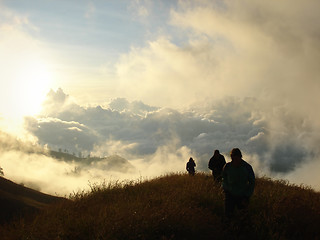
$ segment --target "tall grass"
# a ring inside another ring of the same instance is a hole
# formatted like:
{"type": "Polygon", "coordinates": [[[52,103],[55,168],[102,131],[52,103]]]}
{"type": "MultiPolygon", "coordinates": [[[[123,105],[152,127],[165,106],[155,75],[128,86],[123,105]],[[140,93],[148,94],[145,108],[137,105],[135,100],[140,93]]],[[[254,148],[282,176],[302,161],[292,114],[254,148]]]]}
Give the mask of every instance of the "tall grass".
{"type": "Polygon", "coordinates": [[[194,177],[183,174],[173,174],[146,181],[119,182],[98,184],[91,184],[91,192],[81,192],[71,195],[68,201],[64,201],[52,206],[36,216],[31,220],[21,219],[0,228],[1,239],[26,239],[30,240],[61,239],[199,239],[320,239],[320,193],[307,188],[291,185],[283,181],[275,181],[265,178],[257,178],[256,187],[248,209],[243,212],[238,212],[232,221],[225,221],[223,207],[223,193],[221,189],[213,180],[211,176],[197,173],[194,177]]]}

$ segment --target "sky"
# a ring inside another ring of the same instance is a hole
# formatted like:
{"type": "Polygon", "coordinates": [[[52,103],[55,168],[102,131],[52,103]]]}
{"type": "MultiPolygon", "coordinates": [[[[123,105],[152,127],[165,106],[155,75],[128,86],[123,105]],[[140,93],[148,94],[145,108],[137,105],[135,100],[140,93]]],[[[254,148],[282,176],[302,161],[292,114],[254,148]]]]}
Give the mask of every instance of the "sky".
{"type": "Polygon", "coordinates": [[[300,1],[209,0],[165,1],[138,0],[126,1],[52,1],[36,1],[0,0],[0,99],[0,164],[6,177],[49,193],[65,194],[88,186],[88,182],[96,182],[158,176],[170,172],[185,172],[185,164],[191,155],[195,159],[198,171],[208,172],[207,164],[214,150],[219,149],[230,162],[229,151],[236,146],[242,150],[245,160],[252,164],[257,175],[285,179],[295,184],[303,184],[320,191],[318,170],[320,166],[320,126],[318,110],[320,85],[320,33],[318,8],[320,4],[318,0],[300,1]],[[49,150],[64,151],[79,156],[110,157],[105,159],[65,161],[52,158],[45,153],[49,150]]]}

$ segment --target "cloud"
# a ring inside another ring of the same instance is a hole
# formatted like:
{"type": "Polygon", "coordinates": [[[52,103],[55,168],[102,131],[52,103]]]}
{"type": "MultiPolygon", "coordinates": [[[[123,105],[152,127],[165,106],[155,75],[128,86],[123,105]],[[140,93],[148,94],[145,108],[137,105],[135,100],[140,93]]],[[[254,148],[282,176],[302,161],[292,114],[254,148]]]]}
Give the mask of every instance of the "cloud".
{"type": "Polygon", "coordinates": [[[113,110],[115,110],[119,112],[126,111],[132,112],[132,113],[144,116],[146,114],[154,111],[159,110],[159,107],[155,107],[149,106],[140,101],[135,101],[131,103],[126,99],[124,98],[116,98],[109,103],[109,107],[113,110]]]}
{"type": "Polygon", "coordinates": [[[30,117],[31,118],[26,118],[26,122],[28,122],[28,130],[33,132],[34,135],[39,139],[41,144],[51,143],[49,145],[57,150],[57,148],[70,149],[74,153],[76,153],[87,150],[88,149],[92,149],[97,139],[99,138],[97,133],[84,125],[80,123],[72,121],[69,122],[54,118],[38,119],[37,120],[30,117]]]}
{"type": "Polygon", "coordinates": [[[79,186],[83,185],[82,189],[86,187],[87,181],[86,179],[77,178],[73,177],[73,178],[67,176],[67,172],[71,172],[74,168],[76,164],[61,162],[42,154],[32,154],[19,151],[7,151],[5,152],[1,152],[1,163],[3,167],[5,177],[18,183],[22,183],[25,185],[50,194],[66,194],[70,193],[74,190],[77,191],[79,186]]]}
{"type": "Polygon", "coordinates": [[[30,27],[31,28],[36,29],[36,27],[30,23],[28,17],[25,15],[18,15],[14,12],[7,8],[1,3],[0,3],[2,10],[0,13],[0,16],[1,22],[0,26],[2,30],[11,30],[15,28],[15,27],[26,26],[30,27]]]}
{"type": "MultiPolygon", "coordinates": [[[[150,42],[146,48],[133,48],[129,54],[123,55],[116,66],[119,85],[119,93],[128,96],[132,99],[142,99],[143,101],[156,106],[166,106],[177,107],[186,106],[195,101],[198,96],[208,96],[213,93],[208,89],[214,88],[214,81],[209,85],[213,77],[217,62],[211,48],[211,46],[205,43],[195,43],[191,46],[181,48],[170,42],[167,38],[163,37],[155,41],[150,42]]],[[[216,94],[221,95],[217,90],[216,94]]]]}
{"type": "Polygon", "coordinates": [[[135,19],[145,20],[150,14],[150,11],[152,7],[152,2],[149,0],[134,0],[133,2],[132,0],[128,6],[129,13],[130,11],[134,18],[135,19]]]}
{"type": "Polygon", "coordinates": [[[96,8],[94,4],[91,2],[89,2],[87,6],[85,14],[85,18],[89,19],[92,18],[92,17],[95,13],[96,12],[96,8]]]}
{"type": "Polygon", "coordinates": [[[30,141],[30,140],[26,142],[15,137],[14,136],[3,131],[0,131],[0,151],[13,151],[29,153],[39,153],[43,154],[47,153],[47,149],[37,143],[30,141]]]}
{"type": "Polygon", "coordinates": [[[320,182],[318,171],[320,166],[320,162],[318,156],[315,159],[313,158],[308,159],[302,163],[297,166],[295,170],[286,174],[281,174],[277,177],[279,178],[286,179],[292,183],[294,183],[298,185],[309,186],[310,188],[310,186],[318,191],[320,190],[320,186],[319,182],[320,182]]]}
{"type": "MultiPolygon", "coordinates": [[[[171,172],[185,172],[185,162],[192,156],[196,161],[198,171],[208,171],[207,167],[208,161],[215,149],[219,149],[225,156],[227,161],[230,161],[229,152],[233,147],[238,147],[243,151],[244,159],[252,164],[258,176],[266,175],[276,177],[287,178],[296,183],[304,182],[303,174],[319,163],[319,152],[317,146],[319,138],[313,131],[313,124],[297,116],[284,107],[262,108],[263,101],[253,98],[227,98],[223,100],[190,107],[190,110],[178,111],[173,109],[152,107],[142,103],[130,102],[125,99],[116,99],[106,106],[84,107],[76,104],[60,89],[49,93],[45,106],[50,108],[58,103],[62,108],[52,108],[50,112],[44,108],[45,115],[25,118],[26,130],[37,138],[39,144],[23,142],[5,133],[1,134],[1,165],[7,177],[46,192],[64,194],[81,189],[88,189],[88,181],[92,183],[97,182],[152,177],[171,172]],[[91,156],[90,160],[77,158],[60,160],[52,158],[41,145],[57,151],[67,151],[76,156],[91,156]]],[[[318,188],[306,177],[306,183],[318,188]]]]}
{"type": "MultiPolygon", "coordinates": [[[[52,117],[47,115],[36,118],[30,117],[25,119],[26,129],[38,138],[40,144],[47,144],[51,148],[56,150],[60,148],[67,149],[71,152],[103,156],[118,154],[128,159],[148,159],[155,154],[159,153],[159,149],[172,145],[177,149],[186,148],[194,155],[199,162],[199,170],[207,170],[207,161],[215,148],[227,155],[233,147],[237,146],[249,155],[255,155],[258,160],[268,173],[286,173],[291,172],[312,156],[319,156],[316,145],[319,139],[313,132],[314,126],[302,116],[297,115],[285,107],[262,107],[266,103],[255,98],[226,98],[220,101],[207,102],[199,107],[199,105],[191,106],[189,110],[179,111],[173,109],[152,107],[140,102],[131,102],[122,98],[115,99],[106,106],[89,107],[85,108],[69,101],[67,96],[60,88],[57,92],[51,91],[45,105],[50,108],[58,103],[62,108],[53,108],[52,117]]],[[[49,112],[44,108],[45,114],[49,112]]]]}
{"type": "Polygon", "coordinates": [[[316,64],[320,60],[319,41],[319,30],[315,23],[319,16],[314,10],[319,7],[318,1],[311,1],[307,4],[296,1],[292,4],[280,3],[260,3],[248,0],[243,2],[235,1],[228,1],[211,3],[211,1],[197,1],[179,2],[178,8],[172,9],[170,22],[177,32],[186,38],[181,42],[176,43],[169,34],[165,34],[154,40],[149,41],[145,47],[133,47],[129,53],[122,56],[116,65],[117,72],[116,76],[119,83],[118,93],[131,99],[139,99],[148,104],[158,106],[185,107],[192,103],[209,99],[218,100],[227,96],[264,98],[270,106],[278,106],[284,104],[292,111],[317,118],[319,114],[312,111],[317,107],[315,99],[320,88],[320,84],[317,78],[319,74],[319,69],[316,64]]]}
{"type": "Polygon", "coordinates": [[[59,109],[60,111],[64,111],[64,108],[69,107],[74,102],[70,99],[69,95],[66,95],[60,87],[55,93],[52,89],[51,89],[47,96],[45,100],[42,104],[42,114],[44,115],[48,115],[52,116],[54,113],[58,113],[60,112],[56,110],[59,109]]]}
{"type": "Polygon", "coordinates": [[[149,155],[148,158],[142,159],[127,160],[117,155],[111,155],[103,158],[99,158],[92,156],[89,158],[80,158],[59,152],[50,154],[50,151],[38,145],[32,144],[26,141],[21,141],[10,135],[5,133],[1,133],[0,140],[0,163],[6,177],[16,182],[50,194],[62,196],[75,192],[89,189],[91,184],[113,181],[135,180],[143,178],[156,176],[170,172],[183,171],[185,158],[189,155],[190,151],[185,147],[178,149],[172,143],[171,147],[164,146],[159,148],[156,153],[149,155]],[[52,156],[62,155],[64,158],[56,158],[52,156]]]}
{"type": "Polygon", "coordinates": [[[172,172],[184,172],[186,163],[190,156],[192,156],[195,154],[190,149],[185,146],[180,146],[174,139],[168,145],[159,147],[155,153],[145,159],[141,161],[137,161],[136,165],[138,169],[140,169],[141,176],[155,177],[164,174],[172,172]]]}

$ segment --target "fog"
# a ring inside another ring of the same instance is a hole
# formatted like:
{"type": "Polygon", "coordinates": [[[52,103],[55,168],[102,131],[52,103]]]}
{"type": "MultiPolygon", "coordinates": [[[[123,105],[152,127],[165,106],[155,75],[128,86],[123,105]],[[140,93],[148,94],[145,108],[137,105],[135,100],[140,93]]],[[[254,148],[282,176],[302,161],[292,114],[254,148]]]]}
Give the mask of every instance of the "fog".
{"type": "MultiPolygon", "coordinates": [[[[49,153],[49,149],[38,145],[17,140],[12,136],[2,133],[1,136],[1,141],[0,163],[4,173],[4,177],[23,185],[47,193],[60,196],[68,196],[81,191],[88,191],[90,187],[96,184],[133,181],[138,181],[145,180],[165,174],[182,172],[184,170],[185,160],[190,154],[190,150],[185,147],[177,147],[174,142],[168,146],[159,147],[155,153],[151,154],[144,158],[137,158],[129,160],[123,158],[118,155],[113,155],[102,158],[93,157],[89,158],[78,158],[72,155],[73,160],[69,158],[59,159],[52,157],[49,153]]],[[[110,146],[115,147],[121,151],[121,145],[119,142],[113,144],[109,143],[110,146]]]]}

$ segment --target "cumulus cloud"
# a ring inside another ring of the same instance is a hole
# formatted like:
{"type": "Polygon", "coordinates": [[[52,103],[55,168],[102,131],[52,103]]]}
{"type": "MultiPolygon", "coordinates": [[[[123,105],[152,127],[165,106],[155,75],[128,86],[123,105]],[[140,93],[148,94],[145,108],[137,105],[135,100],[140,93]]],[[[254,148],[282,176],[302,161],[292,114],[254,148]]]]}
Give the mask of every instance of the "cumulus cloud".
{"type": "Polygon", "coordinates": [[[39,119],[37,120],[31,117],[25,119],[28,123],[28,129],[33,132],[34,135],[41,139],[41,143],[44,144],[47,142],[52,146],[58,146],[63,147],[66,149],[70,149],[74,152],[78,153],[80,151],[87,149],[93,148],[95,142],[98,137],[95,132],[84,125],[80,123],[72,121],[69,122],[54,118],[39,119]]]}
{"type": "MultiPolygon", "coordinates": [[[[159,39],[151,42],[144,48],[133,48],[129,54],[123,55],[116,65],[117,74],[117,78],[119,82],[118,91],[124,95],[134,99],[143,99],[143,101],[156,106],[163,106],[180,107],[184,104],[186,106],[193,102],[200,96],[210,96],[215,85],[207,84],[214,75],[214,70],[217,64],[216,57],[212,52],[212,46],[206,43],[199,42],[185,48],[181,48],[171,42],[167,38],[163,37],[159,39]]],[[[215,94],[219,94],[218,90],[215,94]]]]}
{"type": "MultiPolygon", "coordinates": [[[[207,163],[212,154],[214,149],[219,149],[229,160],[229,150],[238,146],[255,166],[260,175],[267,175],[290,174],[307,162],[318,161],[319,153],[316,143],[320,140],[313,131],[313,124],[293,113],[287,107],[262,107],[266,103],[256,98],[240,98],[230,97],[219,101],[207,102],[202,105],[195,105],[184,111],[180,111],[168,108],[151,107],[141,102],[131,102],[122,98],[112,100],[109,105],[93,107],[83,107],[69,101],[67,95],[60,89],[49,93],[45,106],[53,106],[55,101],[59,102],[62,107],[56,108],[51,114],[55,117],[47,116],[30,117],[25,119],[26,129],[32,134],[38,138],[40,144],[47,144],[49,148],[56,150],[61,149],[67,149],[71,152],[100,157],[119,155],[129,160],[137,166],[137,171],[141,171],[146,174],[151,174],[149,166],[160,164],[152,174],[160,173],[160,169],[175,169],[184,170],[184,162],[192,155],[198,163],[198,170],[207,172],[207,163]],[[170,168],[161,165],[165,159],[170,159],[170,168]],[[144,167],[138,163],[145,163],[144,167]]],[[[45,108],[44,112],[48,113],[45,108]]]]}
{"type": "Polygon", "coordinates": [[[244,159],[252,164],[258,176],[264,175],[285,178],[293,182],[311,184],[316,188],[320,187],[308,179],[304,182],[303,174],[318,165],[319,151],[316,145],[319,139],[313,131],[313,125],[299,118],[283,107],[280,112],[274,109],[272,113],[260,107],[264,104],[256,98],[228,98],[218,102],[206,103],[201,106],[194,106],[184,111],[178,111],[173,109],[152,107],[142,103],[130,102],[125,99],[114,99],[108,106],[84,107],[72,102],[63,91],[61,89],[49,93],[45,106],[50,108],[57,102],[64,107],[51,109],[51,113],[44,108],[45,115],[25,118],[26,130],[36,138],[39,144],[22,142],[5,133],[1,134],[1,165],[6,176],[12,179],[43,191],[51,193],[67,194],[73,191],[88,188],[88,183],[116,180],[133,179],[156,176],[170,172],[185,172],[185,164],[191,155],[196,161],[198,171],[208,171],[207,165],[214,149],[218,149],[226,156],[226,160],[230,162],[229,151],[234,147],[238,147],[243,151],[244,159]],[[50,149],[63,153],[67,150],[73,157],[55,159],[50,153],[50,149]],[[274,128],[269,119],[273,119],[279,122],[274,128]]]}
{"type": "Polygon", "coordinates": [[[122,84],[119,91],[130,97],[135,97],[151,104],[176,107],[185,106],[199,99],[218,99],[226,95],[233,96],[250,96],[268,99],[272,104],[282,102],[301,112],[306,113],[317,105],[312,100],[316,94],[320,87],[318,79],[319,69],[316,64],[319,60],[319,30],[314,21],[319,18],[315,11],[319,6],[318,1],[311,1],[307,4],[295,2],[297,4],[277,3],[261,3],[249,1],[225,1],[220,3],[209,1],[194,1],[180,2],[179,8],[172,10],[170,21],[173,26],[186,32],[191,31],[186,37],[184,44],[176,44],[170,40],[170,35],[164,35],[148,43],[146,47],[134,48],[128,54],[124,54],[117,64],[117,76],[122,84]],[[296,93],[303,94],[299,99],[296,93]],[[309,106],[307,111],[305,105],[309,106]]]}

